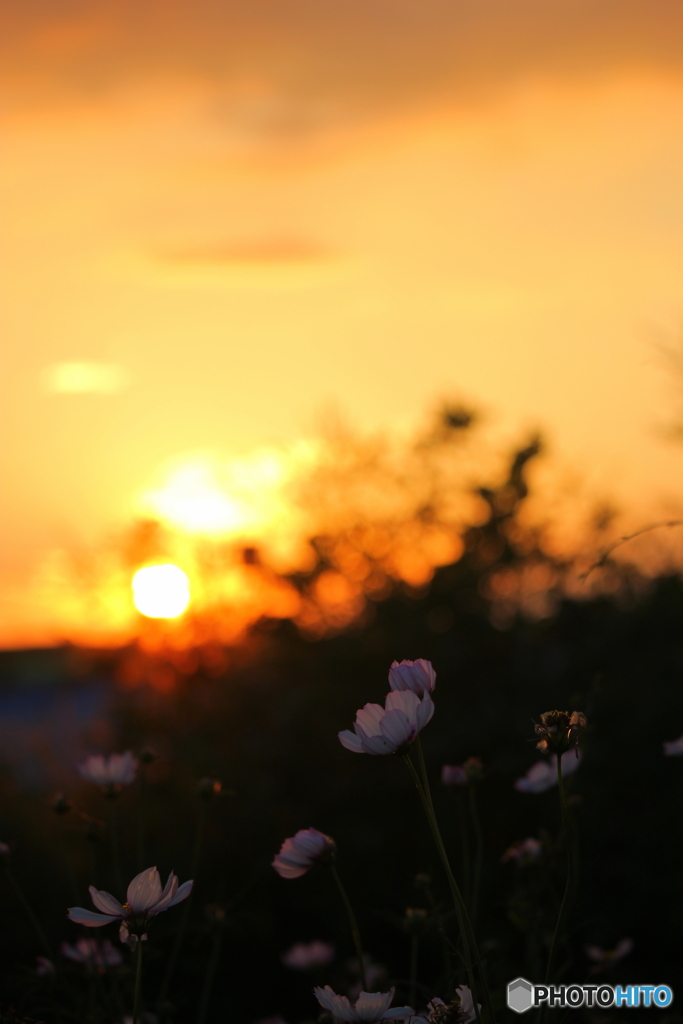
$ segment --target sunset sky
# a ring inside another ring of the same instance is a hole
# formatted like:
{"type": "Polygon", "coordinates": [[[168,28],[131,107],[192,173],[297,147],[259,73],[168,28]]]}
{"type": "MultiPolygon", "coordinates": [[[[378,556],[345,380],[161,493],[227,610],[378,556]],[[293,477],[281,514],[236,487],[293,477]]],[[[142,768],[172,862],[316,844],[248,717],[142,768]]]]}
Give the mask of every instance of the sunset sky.
{"type": "Polygon", "coordinates": [[[677,0],[197,0],[5,0],[2,13],[3,195],[2,543],[0,572],[5,620],[0,644],[48,642],[58,637],[34,584],[55,552],[94,542],[148,510],[173,469],[201,475],[201,458],[236,460],[237,470],[253,460],[252,489],[279,472],[260,452],[305,440],[324,410],[337,409],[360,429],[410,429],[438,399],[454,395],[480,407],[502,445],[536,427],[544,429],[555,464],[635,515],[682,514],[683,448],[664,437],[680,410],[682,382],[671,373],[660,346],[680,346],[683,309],[683,8],[677,0]]]}

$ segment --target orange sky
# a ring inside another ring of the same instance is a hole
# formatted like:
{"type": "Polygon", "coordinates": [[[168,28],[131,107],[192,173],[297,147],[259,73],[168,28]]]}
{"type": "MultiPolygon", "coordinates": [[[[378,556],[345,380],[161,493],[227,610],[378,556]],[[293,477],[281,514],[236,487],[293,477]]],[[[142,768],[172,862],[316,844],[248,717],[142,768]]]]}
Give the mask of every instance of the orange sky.
{"type": "Polygon", "coordinates": [[[589,488],[635,510],[681,512],[683,451],[661,437],[676,412],[677,393],[656,344],[676,341],[683,321],[683,9],[678,2],[490,2],[486,0],[323,0],[222,3],[7,0],[3,6],[4,124],[3,197],[3,532],[0,573],[7,619],[0,643],[55,639],[48,606],[39,602],[32,584],[56,551],[95,540],[132,519],[162,479],[166,462],[200,450],[225,458],[306,436],[320,410],[336,404],[362,429],[411,427],[437,396],[461,395],[486,409],[491,429],[506,439],[534,425],[546,429],[558,467],[584,474],[589,488]]]}

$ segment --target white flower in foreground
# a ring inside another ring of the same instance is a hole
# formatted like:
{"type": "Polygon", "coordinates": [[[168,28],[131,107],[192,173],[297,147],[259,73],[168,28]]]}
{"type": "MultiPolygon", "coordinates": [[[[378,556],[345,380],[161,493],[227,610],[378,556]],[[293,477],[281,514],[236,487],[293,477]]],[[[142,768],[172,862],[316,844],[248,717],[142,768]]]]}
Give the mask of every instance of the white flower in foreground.
{"type": "Polygon", "coordinates": [[[430,720],[434,712],[434,705],[428,693],[421,699],[411,690],[399,690],[388,693],[384,708],[377,704],[369,703],[357,712],[353,732],[345,730],[338,734],[340,741],[345,748],[355,752],[379,755],[404,752],[430,720]]]}
{"type": "Polygon", "coordinates": [[[335,946],[320,940],[315,940],[309,943],[296,943],[291,948],[281,955],[281,960],[284,965],[294,970],[303,971],[330,964],[335,959],[335,946]]]}
{"type": "Polygon", "coordinates": [[[98,940],[81,937],[73,945],[64,941],[60,948],[63,956],[75,962],[81,963],[90,967],[101,968],[119,966],[123,961],[121,954],[108,939],[100,943],[98,940]]]}
{"type": "Polygon", "coordinates": [[[166,910],[182,901],[189,896],[193,885],[193,881],[188,881],[179,886],[177,877],[172,871],[163,890],[158,870],[154,867],[140,872],[130,883],[127,890],[126,902],[123,906],[110,894],[90,886],[89,890],[93,903],[103,913],[96,913],[79,907],[69,908],[68,915],[70,920],[88,927],[100,927],[117,920],[121,922],[122,941],[127,941],[129,936],[143,938],[150,920],[159,913],[166,910]]]}
{"type": "Polygon", "coordinates": [[[392,691],[411,691],[422,697],[428,693],[432,693],[435,687],[436,674],[431,663],[422,658],[413,662],[406,660],[401,662],[393,661],[389,673],[389,683],[392,691]]]}
{"type": "Polygon", "coordinates": [[[585,946],[584,950],[589,959],[593,961],[596,966],[593,970],[594,972],[608,966],[629,954],[633,948],[633,940],[629,938],[623,938],[613,950],[605,950],[600,947],[589,945],[585,946]]]}
{"type": "Polygon", "coordinates": [[[513,843],[506,851],[501,858],[502,862],[514,861],[520,865],[523,866],[538,860],[542,852],[542,845],[539,840],[533,837],[528,837],[527,839],[513,843]]]}
{"type": "MultiPolygon", "coordinates": [[[[518,791],[539,794],[557,785],[557,755],[552,755],[549,761],[540,761],[531,766],[526,775],[516,780],[514,786],[518,791]]],[[[562,755],[562,772],[564,777],[574,772],[579,766],[581,762],[580,751],[569,750],[562,755]]]]}
{"type": "Polygon", "coordinates": [[[302,876],[316,863],[332,861],[336,851],[336,845],[333,839],[313,828],[297,831],[294,837],[286,839],[277,855],[272,862],[272,866],[282,878],[294,878],[302,876]]]}
{"type": "Polygon", "coordinates": [[[386,993],[373,993],[361,992],[353,1007],[347,997],[335,994],[329,985],[322,988],[318,987],[313,990],[321,1006],[332,1014],[335,1021],[350,1022],[364,1022],[368,1024],[389,1020],[404,1020],[413,1016],[416,1012],[410,1007],[400,1007],[389,1010],[395,991],[393,987],[386,993]]]}
{"type": "Polygon", "coordinates": [[[664,741],[663,746],[665,756],[679,756],[683,755],[683,735],[675,741],[664,741]]]}
{"type": "Polygon", "coordinates": [[[106,788],[117,787],[130,784],[134,781],[139,763],[130,750],[119,754],[113,754],[107,758],[101,755],[92,756],[79,766],[79,772],[84,779],[106,788]]]}

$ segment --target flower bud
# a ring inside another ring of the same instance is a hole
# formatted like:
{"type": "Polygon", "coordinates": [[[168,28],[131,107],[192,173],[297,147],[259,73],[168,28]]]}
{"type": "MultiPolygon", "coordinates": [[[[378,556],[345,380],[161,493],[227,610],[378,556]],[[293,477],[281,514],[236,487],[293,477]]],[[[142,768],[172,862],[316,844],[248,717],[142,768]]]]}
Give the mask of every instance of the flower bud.
{"type": "Polygon", "coordinates": [[[419,908],[406,908],[405,915],[403,921],[403,927],[406,932],[416,935],[423,933],[428,917],[428,913],[425,909],[419,908]]]}
{"type": "Polygon", "coordinates": [[[151,747],[146,747],[140,752],[139,759],[142,764],[148,765],[159,759],[159,754],[151,747]]]}

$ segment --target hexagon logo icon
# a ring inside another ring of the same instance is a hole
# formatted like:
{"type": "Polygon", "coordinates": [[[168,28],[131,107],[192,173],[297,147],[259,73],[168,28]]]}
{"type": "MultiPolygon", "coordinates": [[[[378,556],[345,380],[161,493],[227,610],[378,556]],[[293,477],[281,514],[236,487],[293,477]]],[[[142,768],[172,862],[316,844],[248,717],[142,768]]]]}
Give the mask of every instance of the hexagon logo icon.
{"type": "Polygon", "coordinates": [[[533,985],[524,978],[518,978],[508,984],[507,991],[507,1004],[510,1009],[518,1013],[524,1013],[532,1007],[533,1003],[533,985]]]}

